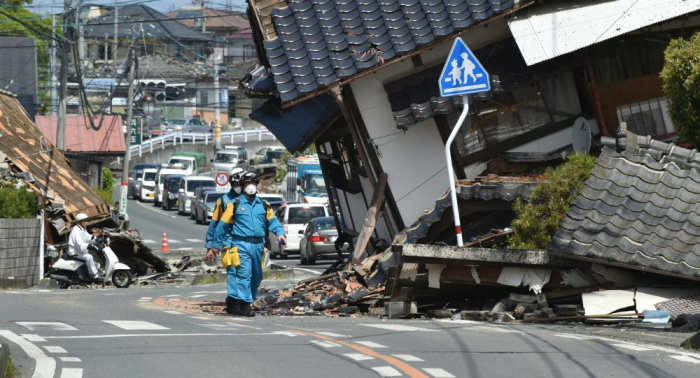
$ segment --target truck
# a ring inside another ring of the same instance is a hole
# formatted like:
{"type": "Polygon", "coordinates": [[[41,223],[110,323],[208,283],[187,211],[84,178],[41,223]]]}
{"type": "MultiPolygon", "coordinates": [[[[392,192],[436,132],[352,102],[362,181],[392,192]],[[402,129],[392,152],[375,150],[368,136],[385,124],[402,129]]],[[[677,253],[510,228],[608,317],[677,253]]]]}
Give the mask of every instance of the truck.
{"type": "Polygon", "coordinates": [[[317,204],[323,204],[328,201],[328,197],[324,180],[318,159],[307,157],[299,157],[295,158],[290,158],[287,163],[287,172],[282,187],[281,192],[287,201],[293,201],[302,203],[317,204]]]}
{"type": "Polygon", "coordinates": [[[167,163],[171,165],[176,164],[182,164],[186,172],[186,175],[195,175],[202,171],[203,165],[205,165],[206,157],[205,153],[191,152],[176,152],[171,155],[171,157],[167,163]]]}

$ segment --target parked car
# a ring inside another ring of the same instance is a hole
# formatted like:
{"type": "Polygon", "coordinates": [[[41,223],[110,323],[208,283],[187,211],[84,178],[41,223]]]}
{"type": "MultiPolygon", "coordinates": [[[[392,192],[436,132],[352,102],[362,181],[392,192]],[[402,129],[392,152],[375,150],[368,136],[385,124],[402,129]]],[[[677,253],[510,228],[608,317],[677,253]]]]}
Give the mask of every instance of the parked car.
{"type": "Polygon", "coordinates": [[[174,206],[178,206],[178,193],[180,182],[183,176],[179,175],[167,175],[164,179],[164,187],[162,201],[162,208],[165,210],[170,210],[174,206]]]}
{"type": "Polygon", "coordinates": [[[139,186],[142,175],[145,168],[156,168],[159,166],[154,163],[136,163],[133,169],[128,174],[128,190],[127,192],[128,198],[132,198],[136,199],[137,195],[139,192],[139,186]]]}
{"type": "Polygon", "coordinates": [[[148,201],[153,201],[154,199],[155,190],[157,173],[158,170],[155,168],[147,168],[143,170],[140,182],[138,196],[138,200],[143,202],[148,201]]]}
{"type": "Polygon", "coordinates": [[[287,244],[283,249],[280,245],[278,239],[274,234],[270,233],[270,249],[274,258],[281,256],[287,256],[290,251],[299,251],[301,241],[303,234],[299,232],[304,230],[307,224],[315,218],[322,217],[326,217],[329,215],[324,204],[288,204],[279,208],[275,215],[282,224],[287,235],[287,244]]]}
{"type": "Polygon", "coordinates": [[[276,212],[279,208],[281,206],[286,204],[284,197],[280,194],[262,193],[258,193],[258,197],[269,202],[272,207],[273,211],[276,212]]]}
{"type": "Polygon", "coordinates": [[[165,191],[164,185],[165,183],[165,175],[176,175],[183,176],[187,175],[186,171],[181,164],[174,165],[162,164],[158,169],[156,180],[156,184],[154,194],[154,206],[161,206],[163,201],[163,195],[165,191]]]}
{"type": "Polygon", "coordinates": [[[213,211],[216,204],[216,201],[225,194],[221,192],[217,192],[213,190],[203,190],[195,203],[193,210],[196,223],[201,224],[209,224],[212,217],[213,211]]]}
{"type": "MultiPolygon", "coordinates": [[[[322,217],[315,218],[307,224],[306,228],[302,231],[302,238],[300,241],[300,260],[301,264],[308,264],[313,265],[319,257],[328,255],[337,256],[337,252],[334,244],[339,234],[334,221],[333,217],[322,217]]],[[[350,252],[350,246],[348,242],[341,246],[341,253],[350,252]]],[[[341,218],[339,218],[341,229],[344,225],[341,218]]]]}
{"type": "Polygon", "coordinates": [[[253,155],[250,160],[249,164],[252,165],[262,164],[267,156],[268,151],[280,151],[280,157],[284,150],[284,147],[280,146],[267,146],[262,148],[253,155]]]}
{"type": "Polygon", "coordinates": [[[171,128],[179,126],[181,127],[181,130],[176,130],[186,133],[193,133],[191,132],[200,133],[206,133],[213,132],[213,128],[207,124],[196,118],[190,119],[174,119],[169,121],[169,125],[171,128]]]}
{"type": "Polygon", "coordinates": [[[212,167],[212,172],[224,172],[229,173],[235,168],[248,169],[247,153],[244,147],[238,146],[225,146],[224,148],[217,150],[214,159],[211,159],[212,167]]]}
{"type": "Polygon", "coordinates": [[[213,188],[205,187],[200,187],[195,189],[194,194],[194,199],[191,205],[190,218],[190,219],[194,220],[195,218],[195,213],[196,207],[201,196],[204,191],[210,190],[213,188]]]}
{"type": "Polygon", "coordinates": [[[178,191],[178,215],[184,215],[190,213],[195,190],[200,187],[208,187],[215,188],[215,182],[212,177],[202,176],[184,176],[180,181],[178,191]]]}

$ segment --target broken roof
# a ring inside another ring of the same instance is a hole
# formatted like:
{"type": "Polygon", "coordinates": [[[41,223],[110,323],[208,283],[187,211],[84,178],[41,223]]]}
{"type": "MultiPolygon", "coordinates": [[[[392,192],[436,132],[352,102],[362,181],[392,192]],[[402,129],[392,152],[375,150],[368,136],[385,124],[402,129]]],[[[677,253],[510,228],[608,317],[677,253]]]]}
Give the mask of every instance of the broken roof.
{"type": "MultiPolygon", "coordinates": [[[[197,42],[209,42],[213,39],[207,35],[192,29],[177,21],[173,20],[169,17],[143,4],[136,4],[118,7],[118,18],[120,22],[117,24],[119,37],[134,37],[134,32],[132,28],[142,22],[144,32],[149,34],[153,39],[175,39],[176,41],[197,42]]],[[[114,23],[114,9],[108,13],[100,17],[88,21],[84,29],[85,37],[95,39],[113,38],[115,26],[114,23]]]]}
{"type": "MultiPolygon", "coordinates": [[[[206,30],[215,29],[225,29],[250,30],[250,25],[245,13],[228,11],[226,10],[210,8],[204,8],[205,26],[206,30]]],[[[191,28],[195,27],[195,19],[202,17],[202,9],[193,9],[189,7],[165,13],[166,15],[191,28]]]]}
{"type": "Polygon", "coordinates": [[[49,176],[49,189],[58,199],[65,202],[64,207],[69,219],[71,213],[83,212],[92,217],[109,215],[109,206],[82,180],[73,172],[67,160],[61,150],[55,149],[53,145],[31,121],[24,110],[16,99],[6,92],[0,92],[0,150],[9,160],[12,169],[14,173],[27,172],[32,175],[35,181],[25,180],[32,187],[43,191],[46,187],[46,181],[49,176]],[[50,150],[53,150],[53,164],[49,175],[47,173],[51,157],[50,150]]]}
{"type": "Polygon", "coordinates": [[[691,150],[654,140],[649,136],[637,136],[622,127],[619,139],[604,138],[605,147],[584,187],[560,224],[560,228],[547,248],[551,251],[577,258],[642,270],[700,280],[700,154],[695,150],[691,150]]]}
{"type": "Polygon", "coordinates": [[[352,80],[361,73],[413,55],[437,43],[448,40],[495,17],[503,16],[532,2],[521,2],[514,8],[514,0],[286,0],[251,0],[250,4],[259,21],[266,54],[283,104],[325,91],[325,87],[333,83],[352,80]]]}
{"type": "MultiPolygon", "coordinates": [[[[89,123],[89,120],[83,115],[72,114],[66,116],[65,141],[65,147],[62,151],[77,153],[124,155],[125,149],[125,139],[122,130],[122,117],[115,115],[107,115],[96,117],[94,121],[95,125],[99,125],[103,116],[102,126],[98,130],[94,130],[89,123]]],[[[36,116],[36,125],[52,143],[56,143],[57,116],[36,116]]]]}

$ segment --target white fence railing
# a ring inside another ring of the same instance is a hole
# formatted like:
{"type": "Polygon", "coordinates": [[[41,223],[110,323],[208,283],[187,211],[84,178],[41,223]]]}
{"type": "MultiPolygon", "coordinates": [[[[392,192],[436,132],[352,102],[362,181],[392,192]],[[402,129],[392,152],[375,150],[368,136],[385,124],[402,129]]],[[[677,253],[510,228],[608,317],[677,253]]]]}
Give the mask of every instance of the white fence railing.
{"type": "MultiPolygon", "coordinates": [[[[145,151],[148,153],[153,153],[154,149],[163,149],[167,146],[171,145],[175,146],[187,143],[195,144],[200,143],[207,145],[210,143],[215,143],[214,137],[214,133],[195,133],[174,132],[149,139],[138,145],[130,145],[130,158],[137,152],[140,158],[145,151]]],[[[251,141],[276,140],[275,136],[267,130],[258,129],[254,130],[230,131],[220,133],[222,143],[233,144],[237,142],[244,143],[251,141]]]]}

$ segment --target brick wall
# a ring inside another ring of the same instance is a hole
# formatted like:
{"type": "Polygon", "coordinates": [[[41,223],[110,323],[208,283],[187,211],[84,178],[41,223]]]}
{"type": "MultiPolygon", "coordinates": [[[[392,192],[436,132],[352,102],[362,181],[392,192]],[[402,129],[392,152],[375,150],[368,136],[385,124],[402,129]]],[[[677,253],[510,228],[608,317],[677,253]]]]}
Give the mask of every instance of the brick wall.
{"type": "Polygon", "coordinates": [[[39,266],[41,220],[37,219],[0,219],[0,287],[24,287],[38,284],[39,266]]]}

